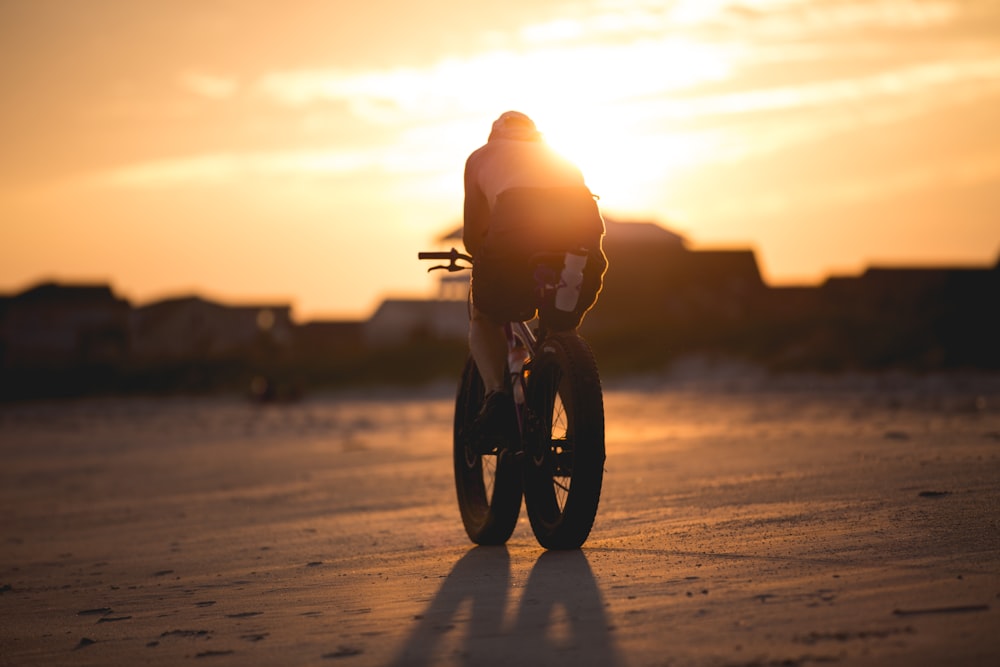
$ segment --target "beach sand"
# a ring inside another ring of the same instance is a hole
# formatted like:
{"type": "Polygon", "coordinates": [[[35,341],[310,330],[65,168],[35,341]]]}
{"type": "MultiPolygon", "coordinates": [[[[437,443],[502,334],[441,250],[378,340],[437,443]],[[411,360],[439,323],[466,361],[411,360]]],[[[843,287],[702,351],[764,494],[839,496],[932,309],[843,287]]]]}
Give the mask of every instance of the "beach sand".
{"type": "Polygon", "coordinates": [[[770,377],[751,371],[707,372],[697,368],[606,387],[608,461],[601,507],[591,537],[580,552],[546,552],[538,546],[524,516],[507,547],[475,548],[465,537],[454,498],[450,455],[451,387],[314,396],[290,405],[254,405],[232,398],[99,399],[0,406],[0,665],[535,665],[1000,665],[1000,378],[985,376],[770,377]]]}

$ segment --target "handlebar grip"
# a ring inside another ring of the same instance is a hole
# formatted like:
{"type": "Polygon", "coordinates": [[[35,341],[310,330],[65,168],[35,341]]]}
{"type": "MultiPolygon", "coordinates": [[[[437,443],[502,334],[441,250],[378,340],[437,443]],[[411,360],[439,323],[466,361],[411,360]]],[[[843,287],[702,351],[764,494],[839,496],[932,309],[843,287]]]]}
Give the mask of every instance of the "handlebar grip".
{"type": "Polygon", "coordinates": [[[418,259],[425,260],[447,260],[453,263],[460,259],[472,263],[472,257],[459,252],[454,248],[447,252],[435,251],[422,251],[418,252],[418,259]]]}

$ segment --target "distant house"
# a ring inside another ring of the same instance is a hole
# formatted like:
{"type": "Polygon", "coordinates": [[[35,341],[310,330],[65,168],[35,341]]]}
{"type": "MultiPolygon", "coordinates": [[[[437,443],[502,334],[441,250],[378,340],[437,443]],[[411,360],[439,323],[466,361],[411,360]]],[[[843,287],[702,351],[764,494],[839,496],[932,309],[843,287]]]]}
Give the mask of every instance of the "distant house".
{"type": "Polygon", "coordinates": [[[290,316],[290,306],[283,305],[225,306],[194,296],[161,301],[135,308],[131,320],[131,358],[139,363],[150,362],[200,361],[250,357],[280,350],[290,342],[293,328],[290,316]]]}
{"type": "Polygon", "coordinates": [[[392,345],[414,340],[430,338],[446,340],[464,339],[468,332],[468,307],[466,301],[450,299],[425,300],[419,299],[388,299],[381,304],[373,315],[364,325],[364,339],[367,344],[374,346],[392,345]]]}
{"type": "Polygon", "coordinates": [[[601,297],[601,308],[612,301],[610,310],[617,311],[616,304],[624,308],[636,303],[645,303],[647,309],[651,303],[656,303],[670,268],[676,265],[677,258],[686,252],[686,241],[683,237],[652,222],[620,222],[606,217],[606,235],[603,242],[603,248],[610,264],[604,280],[604,291],[601,297]]]}
{"type": "Polygon", "coordinates": [[[24,367],[51,368],[91,364],[113,364],[123,361],[128,350],[128,323],[130,304],[114,295],[110,287],[103,285],[64,285],[47,281],[16,295],[0,300],[0,359],[3,367],[12,368],[24,367]]]}
{"type": "Polygon", "coordinates": [[[293,338],[293,356],[300,360],[319,362],[343,358],[347,355],[360,353],[364,346],[364,323],[360,321],[311,321],[295,327],[293,338]]]}
{"type": "Polygon", "coordinates": [[[684,237],[653,222],[621,222],[606,218],[607,233],[603,245],[609,264],[599,302],[584,324],[585,331],[591,333],[633,330],[637,327],[674,328],[705,318],[726,321],[745,316],[752,303],[765,289],[753,250],[744,248],[692,250],[684,237]]]}
{"type": "Polygon", "coordinates": [[[609,242],[613,244],[622,244],[631,247],[654,247],[660,250],[680,250],[686,248],[687,241],[683,236],[652,221],[620,221],[604,215],[606,232],[605,245],[609,242]]]}
{"type": "MultiPolygon", "coordinates": [[[[412,299],[390,298],[380,304],[370,319],[362,324],[362,337],[365,344],[375,347],[390,346],[421,339],[464,340],[468,334],[468,304],[470,271],[457,272],[435,271],[438,278],[438,292],[435,299],[412,299]]],[[[463,251],[462,236],[462,227],[459,226],[436,240],[440,250],[447,251],[453,247],[463,251]]],[[[433,267],[434,262],[427,262],[427,268],[433,267]]]]}
{"type": "Polygon", "coordinates": [[[1000,338],[1000,264],[991,268],[961,267],[871,267],[858,277],[831,277],[818,290],[828,318],[844,330],[852,333],[863,332],[869,348],[879,343],[878,353],[886,359],[922,355],[927,363],[953,365],[975,365],[984,361],[995,367],[1000,361],[997,342],[1000,338]]]}

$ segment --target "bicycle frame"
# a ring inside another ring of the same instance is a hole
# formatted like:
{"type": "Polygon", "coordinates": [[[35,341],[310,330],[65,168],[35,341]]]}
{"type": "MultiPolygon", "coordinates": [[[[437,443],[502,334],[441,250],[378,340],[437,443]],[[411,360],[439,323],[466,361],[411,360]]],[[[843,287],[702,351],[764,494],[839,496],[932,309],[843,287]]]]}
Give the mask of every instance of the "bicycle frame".
{"type": "MultiPolygon", "coordinates": [[[[537,353],[538,339],[526,321],[512,321],[504,325],[507,347],[508,371],[518,418],[518,426],[522,436],[524,432],[525,401],[529,371],[525,371],[525,366],[537,353]]],[[[473,260],[471,256],[459,252],[453,247],[449,252],[418,252],[418,259],[433,259],[448,260],[448,264],[431,267],[427,271],[444,270],[451,272],[466,270],[472,267],[459,264],[459,260],[471,264],[473,260]]]]}
{"type": "Polygon", "coordinates": [[[515,321],[506,324],[504,328],[506,336],[508,352],[508,369],[515,406],[517,412],[519,429],[523,437],[524,431],[525,404],[527,392],[527,382],[530,371],[526,371],[525,366],[530,360],[536,356],[538,342],[533,332],[526,322],[520,321],[515,321]]]}

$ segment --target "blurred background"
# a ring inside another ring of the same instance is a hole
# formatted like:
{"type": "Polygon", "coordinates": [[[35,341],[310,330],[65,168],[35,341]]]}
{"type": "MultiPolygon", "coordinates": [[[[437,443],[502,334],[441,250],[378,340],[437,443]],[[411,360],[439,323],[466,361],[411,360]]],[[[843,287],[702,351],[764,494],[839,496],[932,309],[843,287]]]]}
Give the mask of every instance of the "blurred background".
{"type": "Polygon", "coordinates": [[[509,108],[530,114],[551,144],[578,163],[609,220],[609,254],[615,251],[605,297],[584,326],[611,368],[617,343],[641,331],[649,345],[619,365],[631,369],[655,351],[665,360],[687,352],[738,353],[780,365],[834,367],[993,367],[1000,223],[1000,4],[987,0],[777,0],[648,2],[641,0],[513,0],[501,3],[378,0],[352,5],[325,0],[171,2],[0,0],[0,147],[0,306],[5,367],[78,364],[104,367],[119,383],[122,366],[149,368],[169,359],[272,359],[278,354],[356,355],[376,342],[452,341],[461,325],[460,297],[414,260],[417,250],[460,244],[445,237],[461,223],[463,160],[486,139],[492,119],[509,108]],[[622,323],[644,303],[648,321],[622,323]]]}

